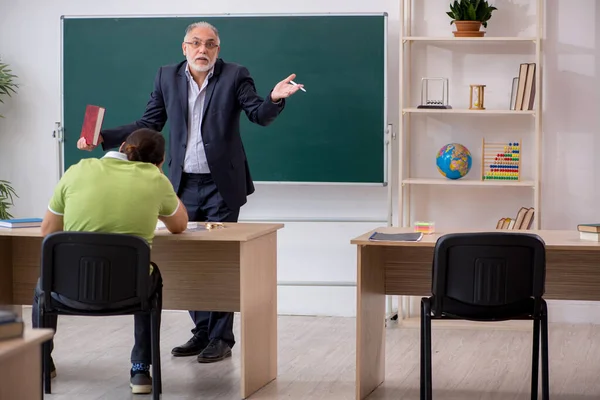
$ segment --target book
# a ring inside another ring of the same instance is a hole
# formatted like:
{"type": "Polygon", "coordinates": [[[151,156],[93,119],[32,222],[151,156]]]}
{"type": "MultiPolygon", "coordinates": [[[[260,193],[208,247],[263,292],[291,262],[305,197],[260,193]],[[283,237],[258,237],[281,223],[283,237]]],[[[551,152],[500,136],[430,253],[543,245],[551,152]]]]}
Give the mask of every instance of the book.
{"type": "Polygon", "coordinates": [[[524,95],[522,107],[522,110],[534,110],[535,91],[536,93],[535,82],[536,63],[529,63],[528,65],[524,95]]]}
{"type": "Polygon", "coordinates": [[[532,207],[527,210],[527,211],[524,216],[523,219],[521,226],[518,228],[521,230],[528,230],[532,228],[533,222],[535,212],[533,207],[532,207]]]}
{"type": "Polygon", "coordinates": [[[590,232],[584,231],[580,231],[580,239],[588,241],[593,241],[600,242],[600,233],[590,232]]]}
{"type": "Polygon", "coordinates": [[[370,241],[404,241],[413,242],[420,241],[423,236],[423,232],[395,233],[388,233],[374,232],[369,238],[370,241]]]}
{"type": "Polygon", "coordinates": [[[591,223],[589,224],[581,224],[577,225],[577,227],[578,231],[582,232],[599,233],[600,233],[600,223],[591,223]]]}
{"type": "Polygon", "coordinates": [[[80,137],[85,138],[87,145],[97,145],[99,138],[105,112],[105,109],[102,107],[94,105],[87,105],[85,110],[84,119],[81,132],[80,137]]]}
{"type": "Polygon", "coordinates": [[[514,229],[517,230],[521,229],[521,226],[529,209],[525,207],[521,207],[517,213],[516,220],[516,221],[514,225],[514,229]]]}
{"type": "Polygon", "coordinates": [[[6,340],[10,339],[19,338],[23,336],[24,330],[24,323],[20,317],[16,313],[8,311],[0,310],[0,340],[6,340]]]}
{"type": "Polygon", "coordinates": [[[515,110],[524,110],[523,106],[525,94],[529,64],[527,63],[521,63],[519,67],[518,82],[516,97],[515,110]]]}
{"type": "Polygon", "coordinates": [[[36,227],[40,227],[42,222],[42,218],[24,218],[20,219],[12,219],[0,220],[0,227],[5,228],[17,228],[36,227]]]}

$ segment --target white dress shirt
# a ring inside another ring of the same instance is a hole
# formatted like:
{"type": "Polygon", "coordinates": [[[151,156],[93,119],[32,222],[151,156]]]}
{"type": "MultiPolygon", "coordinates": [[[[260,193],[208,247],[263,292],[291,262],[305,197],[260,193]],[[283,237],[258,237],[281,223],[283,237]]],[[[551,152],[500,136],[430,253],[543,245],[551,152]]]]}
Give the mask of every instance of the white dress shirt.
{"type": "Polygon", "coordinates": [[[214,71],[214,66],[209,72],[203,83],[202,87],[198,87],[189,70],[189,65],[186,65],[185,72],[188,83],[188,136],[183,171],[187,173],[210,173],[203,142],[201,131],[201,127],[203,116],[203,109],[205,98],[207,84],[214,71]]]}

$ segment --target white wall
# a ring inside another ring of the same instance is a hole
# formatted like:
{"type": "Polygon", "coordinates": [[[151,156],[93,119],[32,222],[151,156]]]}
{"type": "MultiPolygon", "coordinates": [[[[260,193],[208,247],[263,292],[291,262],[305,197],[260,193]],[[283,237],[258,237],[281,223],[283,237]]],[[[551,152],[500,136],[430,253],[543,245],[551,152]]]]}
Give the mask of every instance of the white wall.
{"type": "MultiPolygon", "coordinates": [[[[304,0],[299,2],[226,0],[211,2],[184,0],[161,1],[157,0],[134,1],[108,0],[93,3],[73,0],[27,1],[0,0],[0,55],[19,77],[19,94],[0,106],[0,113],[7,117],[0,120],[0,178],[12,181],[20,197],[13,211],[16,216],[42,215],[57,179],[56,143],[51,136],[55,121],[60,121],[60,15],[254,13],[387,12],[389,16],[389,119],[397,127],[398,115],[398,77],[392,72],[398,69],[399,1],[385,0],[304,0]]],[[[542,204],[542,224],[543,228],[574,229],[577,223],[600,221],[600,211],[595,203],[600,190],[594,171],[595,156],[600,149],[594,130],[598,125],[598,102],[597,53],[599,9],[594,0],[577,0],[578,6],[573,8],[573,0],[547,0],[546,37],[544,44],[544,126],[542,204]]],[[[242,210],[241,219],[252,219],[359,218],[373,221],[357,223],[323,222],[288,222],[279,236],[279,280],[287,282],[324,281],[355,282],[355,248],[348,244],[350,239],[374,227],[384,225],[386,218],[386,188],[364,187],[284,186],[260,185],[242,210]]],[[[355,315],[355,288],[351,286],[316,287],[302,286],[279,286],[279,311],[283,313],[341,315],[355,315]]],[[[426,213],[433,213],[439,223],[448,226],[465,225],[465,221],[472,221],[474,226],[486,226],[500,217],[489,211],[488,202],[498,200],[495,193],[474,189],[453,199],[458,204],[467,201],[475,206],[458,206],[455,213],[445,213],[439,200],[445,189],[421,189],[418,194],[426,213]]],[[[489,87],[487,101],[502,101],[502,90],[493,88],[515,74],[502,68],[501,59],[484,47],[483,52],[489,56],[458,54],[452,65],[452,80],[460,76],[462,66],[473,68],[489,87]]],[[[509,35],[524,35],[531,31],[535,18],[519,6],[530,1],[495,0],[499,9],[490,25],[489,34],[503,35],[500,21],[505,23],[509,35]]],[[[419,0],[420,24],[425,33],[449,34],[451,28],[445,15],[446,0],[419,0]]],[[[590,317],[581,310],[592,310],[592,320],[598,313],[595,307],[586,303],[561,303],[560,307],[554,304],[553,320],[587,321],[590,317]]],[[[431,137],[425,137],[414,150],[420,160],[415,166],[425,174],[432,173],[433,158],[427,148],[435,143],[431,137]]],[[[426,53],[427,64],[420,67],[429,74],[446,65],[448,53],[437,49],[426,53]]],[[[444,139],[468,140],[469,131],[459,131],[450,119],[424,122],[445,128],[444,139]]],[[[504,192],[504,208],[513,211],[521,190],[504,192]]],[[[497,126],[507,122],[501,119],[488,119],[488,123],[497,126]]],[[[451,94],[468,96],[452,87],[451,94]]],[[[273,83],[282,78],[273,76],[273,83]]]]}

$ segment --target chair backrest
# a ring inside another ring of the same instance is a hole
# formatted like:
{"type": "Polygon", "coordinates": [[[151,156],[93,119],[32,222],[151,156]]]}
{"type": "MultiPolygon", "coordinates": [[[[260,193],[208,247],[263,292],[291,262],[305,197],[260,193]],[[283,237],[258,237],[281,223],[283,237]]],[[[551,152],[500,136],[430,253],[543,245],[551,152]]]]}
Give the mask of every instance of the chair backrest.
{"type": "Polygon", "coordinates": [[[46,295],[46,304],[51,304],[50,293],[93,309],[114,308],[139,304],[144,311],[148,306],[150,262],[150,247],[143,238],[131,235],[88,232],[57,232],[46,236],[42,243],[41,262],[41,289],[46,295]]]}
{"type": "Polygon", "coordinates": [[[456,314],[470,314],[475,317],[482,308],[487,312],[494,307],[500,312],[509,310],[513,306],[541,298],[545,290],[545,243],[538,235],[526,233],[485,232],[483,233],[462,233],[445,235],[439,238],[435,246],[433,263],[432,290],[433,298],[432,309],[435,313],[447,311],[456,314]]]}

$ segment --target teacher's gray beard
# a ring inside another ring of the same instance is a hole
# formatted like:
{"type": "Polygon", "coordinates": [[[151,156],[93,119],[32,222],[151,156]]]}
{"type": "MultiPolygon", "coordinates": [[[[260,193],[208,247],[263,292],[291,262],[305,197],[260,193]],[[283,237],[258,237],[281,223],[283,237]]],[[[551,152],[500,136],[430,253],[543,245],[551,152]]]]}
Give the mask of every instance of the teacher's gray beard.
{"type": "Polygon", "coordinates": [[[189,65],[190,63],[191,68],[198,72],[205,72],[210,70],[214,65],[216,61],[217,60],[213,60],[211,63],[209,60],[209,64],[204,66],[198,65],[195,62],[191,63],[188,62],[189,65]]]}

